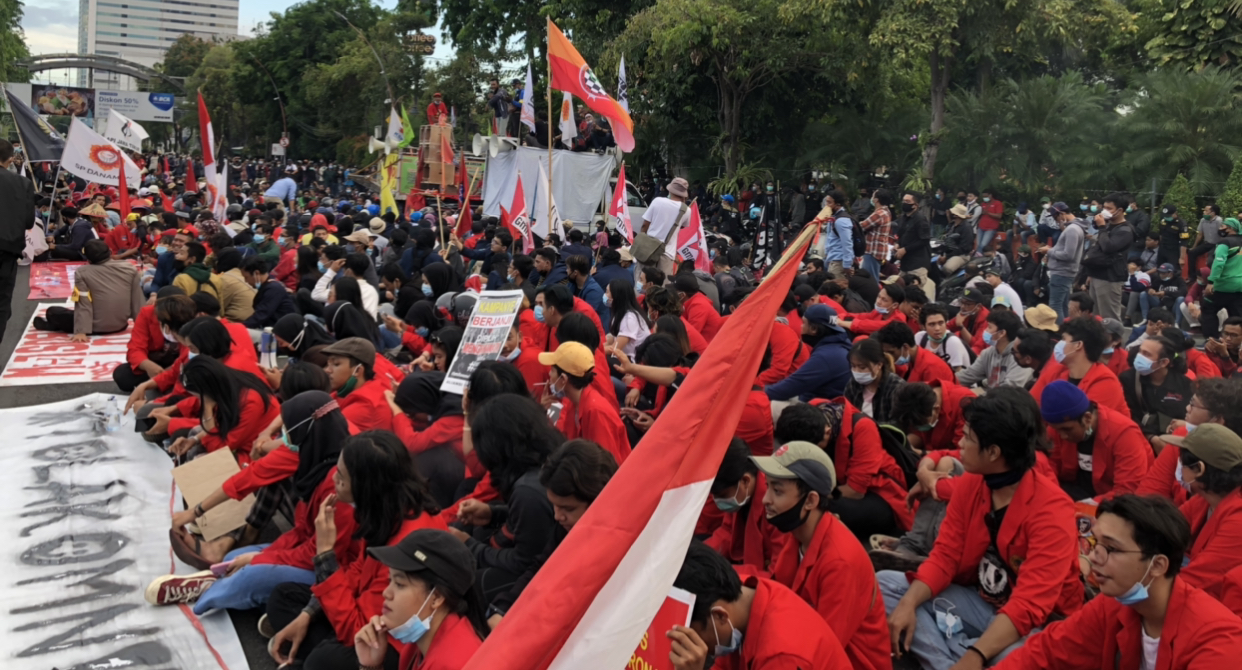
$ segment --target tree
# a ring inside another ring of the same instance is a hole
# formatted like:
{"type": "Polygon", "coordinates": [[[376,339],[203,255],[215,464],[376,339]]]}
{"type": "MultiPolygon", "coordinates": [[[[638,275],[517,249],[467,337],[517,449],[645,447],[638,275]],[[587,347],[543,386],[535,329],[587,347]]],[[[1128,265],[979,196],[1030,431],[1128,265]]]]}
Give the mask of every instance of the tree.
{"type": "Polygon", "coordinates": [[[212,43],[186,32],[176,39],[165,54],[163,61],[156,67],[169,77],[189,77],[198,69],[207,53],[212,49],[212,43]]]}
{"type": "Polygon", "coordinates": [[[1223,216],[1237,216],[1242,210],[1242,159],[1235,162],[1224,189],[1217,201],[1223,216]]]}
{"type": "Polygon", "coordinates": [[[1176,206],[1177,212],[1188,225],[1193,236],[1199,219],[1195,196],[1190,183],[1184,175],[1179,173],[1165,194],[1163,200],[1163,204],[1172,204],[1176,206]]]}
{"type": "Polygon", "coordinates": [[[232,44],[213,45],[201,59],[199,66],[186,80],[187,97],[186,114],[182,123],[191,128],[198,128],[197,92],[201,92],[211,118],[215,140],[222,146],[227,147],[238,141],[243,141],[249,137],[245,117],[234,86],[233,70],[236,59],[232,44]]]}
{"type": "Polygon", "coordinates": [[[1146,44],[1146,48],[1159,65],[1170,65],[1183,70],[1200,70],[1210,65],[1236,69],[1242,62],[1242,18],[1238,11],[1242,4],[1234,0],[1161,0],[1149,16],[1154,20],[1156,34],[1146,44]]]}
{"type": "Polygon", "coordinates": [[[29,81],[30,75],[28,71],[16,65],[16,61],[29,57],[30,53],[26,45],[24,32],[21,27],[21,21],[23,14],[23,3],[19,0],[0,0],[0,81],[21,82],[29,81]]]}

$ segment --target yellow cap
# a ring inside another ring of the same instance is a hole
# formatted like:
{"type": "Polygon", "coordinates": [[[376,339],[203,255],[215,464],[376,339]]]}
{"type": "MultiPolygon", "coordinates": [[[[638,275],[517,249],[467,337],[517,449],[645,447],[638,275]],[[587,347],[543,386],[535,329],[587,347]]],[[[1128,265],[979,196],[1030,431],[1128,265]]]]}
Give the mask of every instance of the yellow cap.
{"type": "Polygon", "coordinates": [[[595,367],[595,357],[593,352],[584,345],[576,342],[565,342],[560,344],[556,351],[540,353],[538,357],[539,363],[546,366],[555,366],[566,373],[575,377],[583,376],[595,367]]]}

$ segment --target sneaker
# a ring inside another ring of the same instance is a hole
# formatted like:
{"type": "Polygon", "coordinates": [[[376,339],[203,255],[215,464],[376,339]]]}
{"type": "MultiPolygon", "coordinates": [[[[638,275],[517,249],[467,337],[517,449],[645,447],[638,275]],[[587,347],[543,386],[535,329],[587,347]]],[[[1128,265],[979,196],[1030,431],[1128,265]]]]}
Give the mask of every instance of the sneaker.
{"type": "Polygon", "coordinates": [[[257,625],[258,632],[265,638],[270,640],[275,636],[276,632],[269,619],[267,614],[265,613],[260,618],[257,625]]]}
{"type": "Polygon", "coordinates": [[[867,552],[875,571],[892,570],[903,572],[915,571],[927,559],[900,552],[880,549],[867,552]]]}
{"type": "Polygon", "coordinates": [[[145,590],[145,598],[151,605],[164,605],[195,602],[217,579],[209,570],[188,575],[168,575],[155,579],[145,590]]]}
{"type": "Polygon", "coordinates": [[[869,539],[870,548],[873,550],[894,550],[899,542],[899,538],[881,534],[872,534],[869,539]]]}

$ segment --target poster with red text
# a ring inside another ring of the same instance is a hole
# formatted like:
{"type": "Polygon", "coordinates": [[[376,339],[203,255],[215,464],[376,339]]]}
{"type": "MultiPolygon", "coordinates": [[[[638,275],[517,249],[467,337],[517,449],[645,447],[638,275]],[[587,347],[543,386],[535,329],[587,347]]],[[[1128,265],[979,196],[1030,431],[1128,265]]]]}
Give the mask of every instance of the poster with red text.
{"type": "MultiPolygon", "coordinates": [[[[92,336],[88,343],[75,343],[70,340],[70,334],[36,330],[33,325],[33,315],[11,357],[0,374],[0,386],[22,386],[52,384],[112,382],[112,374],[117,365],[125,361],[132,323],[126,331],[108,335],[92,336]]],[[[41,306],[36,312],[36,316],[45,316],[46,306],[41,306]]]]}
{"type": "Polygon", "coordinates": [[[670,658],[672,644],[665,634],[675,626],[688,626],[695,596],[688,592],[674,587],[656,614],[630,660],[626,670],[670,670],[672,666],[670,658]]]}

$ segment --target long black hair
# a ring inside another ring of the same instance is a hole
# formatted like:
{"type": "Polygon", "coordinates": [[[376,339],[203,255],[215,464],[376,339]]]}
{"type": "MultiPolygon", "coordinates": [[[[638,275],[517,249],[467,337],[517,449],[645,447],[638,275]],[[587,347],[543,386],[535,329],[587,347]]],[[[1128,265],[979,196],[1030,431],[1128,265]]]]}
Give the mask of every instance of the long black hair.
{"type": "Polygon", "coordinates": [[[308,277],[313,277],[318,278],[321,274],[318,269],[318,264],[319,254],[312,246],[308,245],[298,247],[296,254],[297,267],[296,270],[300,279],[304,279],[308,277]]]}
{"type": "Polygon", "coordinates": [[[688,332],[680,318],[674,315],[666,314],[657,319],[655,323],[655,334],[668,334],[674,337],[679,345],[683,356],[688,356],[692,353],[688,332]]]}
{"type": "Polygon", "coordinates": [[[282,375],[278,394],[282,400],[288,400],[302,393],[313,390],[331,392],[330,380],[323,367],[302,361],[288,364],[282,375]]]}
{"type": "Polygon", "coordinates": [[[506,393],[529,397],[529,390],[521,373],[514,365],[505,361],[493,360],[480,363],[470,375],[465,394],[472,406],[476,406],[493,397],[506,393]]]}
{"type": "Polygon", "coordinates": [[[208,356],[197,356],[182,365],[181,384],[189,391],[210,399],[216,403],[215,421],[219,436],[226,437],[240,422],[243,389],[250,389],[260,394],[265,411],[273,403],[273,396],[267,384],[251,374],[231,369],[219,360],[208,356]]]}
{"type": "Polygon", "coordinates": [[[226,327],[216,318],[207,316],[197,317],[181,327],[178,334],[196,348],[200,354],[215,359],[222,360],[230,355],[233,345],[233,341],[226,327]]]}
{"type": "Polygon", "coordinates": [[[360,286],[356,278],[347,276],[338,277],[333,285],[335,296],[335,301],[344,301],[349,303],[359,310],[365,312],[360,286]]]}
{"type": "Polygon", "coordinates": [[[618,335],[623,321],[627,314],[633,312],[638,316],[643,326],[650,328],[650,323],[646,310],[640,307],[632,281],[623,278],[619,278],[611,281],[608,285],[607,289],[611,297],[611,322],[608,326],[610,333],[614,336],[618,335]]]}
{"type": "Polygon", "coordinates": [[[564,436],[550,423],[543,407],[530,398],[514,394],[501,394],[488,400],[476,409],[472,406],[470,425],[474,447],[481,463],[489,472],[498,490],[505,499],[509,498],[518,479],[529,472],[539,469],[551,453],[565,441],[564,436]]]}
{"type": "MultiPolygon", "coordinates": [[[[477,584],[472,584],[463,595],[455,593],[445,580],[441,579],[431,570],[404,573],[408,579],[422,581],[429,593],[434,588],[435,592],[441,594],[445,601],[444,606],[449,612],[463,617],[471,624],[480,639],[485,639],[491,629],[486,617],[487,605],[477,584]]],[[[445,533],[446,531],[427,531],[429,532],[445,533]]]]}
{"type": "Polygon", "coordinates": [[[354,537],[363,539],[367,546],[376,547],[386,545],[406,520],[416,518],[422,514],[439,514],[439,508],[428,490],[427,483],[418,472],[409,451],[395,434],[382,430],[372,430],[347,438],[342,447],[341,456],[351,481],[350,488],[353,494],[357,527],[354,537]]]}

